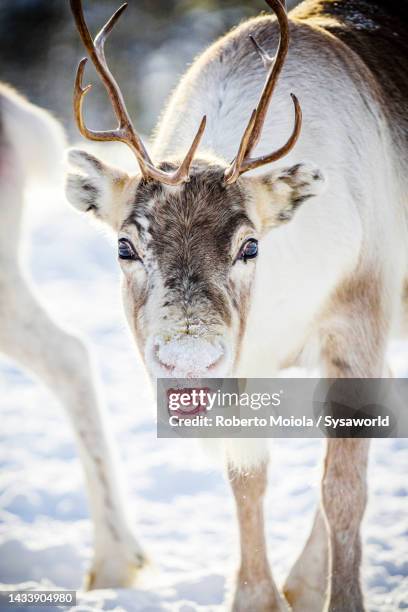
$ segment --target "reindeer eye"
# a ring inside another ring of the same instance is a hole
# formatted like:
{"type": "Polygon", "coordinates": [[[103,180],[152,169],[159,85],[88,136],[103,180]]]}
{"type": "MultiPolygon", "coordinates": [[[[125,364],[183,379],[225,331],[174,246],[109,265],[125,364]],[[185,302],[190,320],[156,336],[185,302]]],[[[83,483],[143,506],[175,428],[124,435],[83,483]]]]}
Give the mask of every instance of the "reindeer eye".
{"type": "Polygon", "coordinates": [[[118,255],[120,259],[127,260],[138,260],[139,258],[135,249],[130,241],[124,238],[120,238],[118,242],[118,255]]]}
{"type": "Polygon", "coordinates": [[[258,241],[255,239],[248,239],[241,248],[240,252],[237,258],[245,263],[246,263],[248,259],[253,259],[257,257],[258,253],[258,241]]]}

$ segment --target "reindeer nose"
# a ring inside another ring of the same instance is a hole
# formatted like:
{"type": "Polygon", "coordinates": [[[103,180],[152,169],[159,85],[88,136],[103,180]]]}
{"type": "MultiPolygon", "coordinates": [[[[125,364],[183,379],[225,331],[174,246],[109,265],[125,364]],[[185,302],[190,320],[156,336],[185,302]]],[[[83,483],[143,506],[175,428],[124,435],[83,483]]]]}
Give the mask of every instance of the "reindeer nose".
{"type": "Polygon", "coordinates": [[[155,348],[155,359],[160,367],[167,373],[175,377],[184,378],[196,378],[214,375],[214,371],[221,362],[224,355],[224,348],[220,341],[210,341],[202,338],[198,338],[190,336],[185,336],[165,342],[160,340],[156,341],[155,348]]]}

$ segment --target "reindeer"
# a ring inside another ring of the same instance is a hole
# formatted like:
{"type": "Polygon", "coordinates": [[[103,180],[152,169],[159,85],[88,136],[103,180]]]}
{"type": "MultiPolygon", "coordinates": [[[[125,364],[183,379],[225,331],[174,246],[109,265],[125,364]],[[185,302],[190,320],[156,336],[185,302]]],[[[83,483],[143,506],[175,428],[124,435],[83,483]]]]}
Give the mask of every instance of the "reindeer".
{"type": "Polygon", "coordinates": [[[63,166],[65,139],[59,123],[46,112],[30,103],[9,87],[0,84],[0,345],[0,351],[39,378],[54,394],[64,407],[73,426],[86,478],[90,508],[94,524],[94,558],[86,583],[88,587],[126,586],[133,583],[134,576],[145,561],[145,556],[134,536],[125,512],[122,489],[117,475],[116,458],[108,431],[105,426],[105,409],[99,395],[91,357],[84,341],[69,331],[62,328],[47,312],[38,297],[20,261],[19,249],[25,189],[37,178],[47,183],[56,183],[63,166]]]}
{"type": "MultiPolygon", "coordinates": [[[[278,19],[265,15],[245,22],[214,44],[195,61],[173,93],[155,133],[152,156],[133,127],[118,85],[105,62],[105,41],[127,5],[117,11],[93,41],[86,25],[81,0],[71,0],[71,7],[82,42],[109,95],[119,124],[116,129],[99,132],[86,127],[82,113],[83,101],[91,86],[82,86],[86,60],[80,61],[74,91],[74,112],[80,132],[90,141],[119,141],[131,147],[140,169],[132,176],[80,150],[70,151],[69,162],[79,170],[67,178],[67,197],[73,206],[104,221],[118,235],[118,256],[123,275],[123,303],[128,322],[152,381],[159,377],[276,377],[282,368],[297,365],[320,369],[324,377],[381,377],[387,374],[386,345],[407,310],[408,252],[407,243],[407,94],[406,42],[402,23],[391,3],[356,0],[309,0],[292,12],[290,21],[280,0],[266,0],[278,19]],[[290,96],[294,107],[294,122],[291,127],[290,96]],[[272,152],[272,143],[283,143],[272,152]]],[[[328,439],[319,504],[309,539],[280,593],[269,569],[264,533],[263,500],[267,479],[268,448],[257,441],[225,442],[224,452],[237,509],[241,546],[241,558],[233,604],[234,611],[274,610],[360,612],[364,607],[360,578],[361,552],[360,529],[367,498],[366,473],[369,444],[365,439],[328,439]]]]}

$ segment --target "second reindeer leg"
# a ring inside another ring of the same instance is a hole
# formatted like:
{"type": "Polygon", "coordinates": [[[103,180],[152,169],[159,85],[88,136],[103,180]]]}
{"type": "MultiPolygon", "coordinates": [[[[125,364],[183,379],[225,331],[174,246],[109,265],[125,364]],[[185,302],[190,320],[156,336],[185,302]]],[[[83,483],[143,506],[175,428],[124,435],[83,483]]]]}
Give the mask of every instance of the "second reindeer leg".
{"type": "Polygon", "coordinates": [[[235,500],[239,527],[241,559],[233,605],[233,612],[286,612],[288,608],[281,597],[272,577],[267,555],[264,527],[264,517],[263,504],[267,483],[267,464],[265,463],[258,468],[245,473],[229,470],[230,481],[235,500]]]}
{"type": "Polygon", "coordinates": [[[52,320],[35,296],[19,269],[9,269],[8,281],[3,287],[3,299],[0,305],[0,317],[9,322],[0,329],[0,350],[36,375],[44,382],[61,402],[71,422],[85,474],[89,502],[94,528],[94,559],[86,583],[87,588],[123,587],[132,585],[139,570],[145,563],[145,556],[134,535],[126,514],[120,483],[121,478],[109,430],[105,423],[103,404],[98,396],[94,374],[88,350],[81,340],[65,331],[52,320]]]}
{"type": "Polygon", "coordinates": [[[322,610],[327,590],[328,560],[328,534],[322,510],[319,506],[316,511],[311,532],[305,545],[303,550],[292,569],[287,579],[283,590],[286,598],[290,605],[293,612],[318,611],[322,610]]]}

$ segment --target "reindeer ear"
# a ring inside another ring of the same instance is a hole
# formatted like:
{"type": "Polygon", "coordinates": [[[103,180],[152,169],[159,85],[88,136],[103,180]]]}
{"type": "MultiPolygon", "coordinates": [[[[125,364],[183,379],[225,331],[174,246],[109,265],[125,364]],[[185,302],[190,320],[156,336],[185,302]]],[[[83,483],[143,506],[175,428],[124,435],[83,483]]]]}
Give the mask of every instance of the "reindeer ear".
{"type": "Polygon", "coordinates": [[[98,218],[104,221],[116,229],[121,220],[125,201],[125,189],[129,183],[129,176],[125,173],[116,168],[109,166],[87,152],[73,149],[68,152],[68,161],[70,165],[78,169],[80,173],[68,173],[66,184],[66,197],[73,206],[82,212],[92,212],[98,218]]]}
{"type": "Polygon", "coordinates": [[[314,165],[307,163],[301,163],[290,167],[273,171],[263,176],[250,179],[254,181],[261,192],[258,201],[258,208],[263,226],[266,230],[291,220],[297,209],[305,202],[311,198],[323,192],[325,185],[325,178],[320,170],[314,165]]]}

